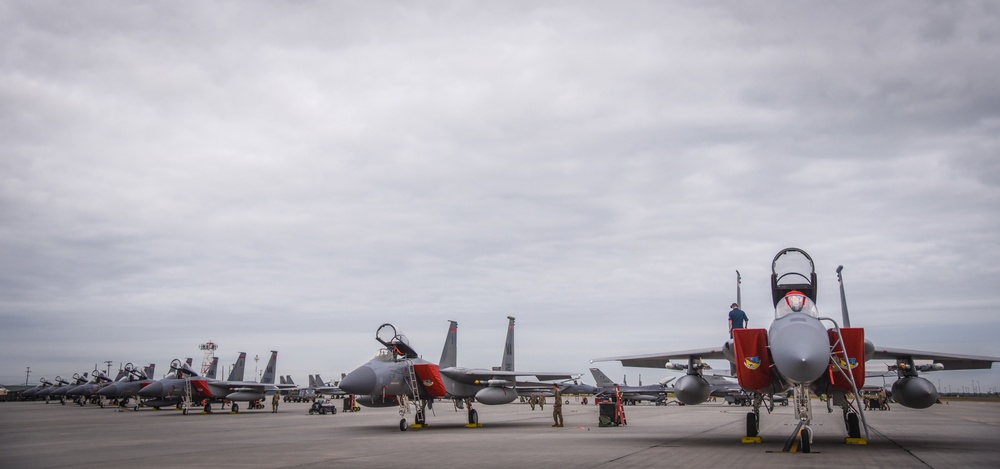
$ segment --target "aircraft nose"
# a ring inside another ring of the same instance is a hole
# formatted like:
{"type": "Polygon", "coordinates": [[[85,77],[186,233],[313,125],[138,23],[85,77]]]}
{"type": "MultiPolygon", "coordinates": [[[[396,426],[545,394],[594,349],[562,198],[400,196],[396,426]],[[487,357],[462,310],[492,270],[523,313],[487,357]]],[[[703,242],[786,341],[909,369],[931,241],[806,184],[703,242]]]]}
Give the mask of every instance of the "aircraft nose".
{"type": "Polygon", "coordinates": [[[162,395],[164,387],[162,383],[158,382],[153,382],[141,389],[137,394],[141,397],[159,397],[162,395]]]}
{"type": "Polygon", "coordinates": [[[108,397],[116,395],[116,387],[112,384],[105,387],[97,391],[96,395],[103,396],[108,396],[108,397]]]}
{"type": "Polygon", "coordinates": [[[347,374],[341,381],[339,385],[340,389],[350,394],[368,395],[373,393],[376,383],[376,375],[374,371],[370,366],[364,365],[347,374]]]}
{"type": "Polygon", "coordinates": [[[771,334],[770,345],[772,358],[779,373],[793,383],[809,383],[819,378],[826,371],[830,361],[830,348],[828,335],[819,322],[819,320],[800,323],[792,323],[784,327],[776,334],[771,334]]]}

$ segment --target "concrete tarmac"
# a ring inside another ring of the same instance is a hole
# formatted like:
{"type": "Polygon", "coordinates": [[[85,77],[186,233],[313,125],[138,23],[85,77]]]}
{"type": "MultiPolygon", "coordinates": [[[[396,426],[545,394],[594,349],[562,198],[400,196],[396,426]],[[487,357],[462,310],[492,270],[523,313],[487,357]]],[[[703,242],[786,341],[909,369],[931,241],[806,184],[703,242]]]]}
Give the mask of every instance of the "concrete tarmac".
{"type": "Polygon", "coordinates": [[[1000,467],[1000,402],[951,402],[920,411],[893,406],[891,411],[866,411],[871,434],[866,446],[845,445],[845,426],[839,409],[827,414],[825,404],[814,400],[812,453],[780,453],[795,424],[790,407],[777,407],[772,414],[763,413],[761,427],[762,444],[742,444],[747,408],[711,403],[695,406],[626,406],[627,426],[598,428],[598,407],[572,402],[563,406],[566,427],[552,428],[551,409],[531,411],[528,405],[476,406],[482,428],[465,428],[465,410],[456,412],[451,402],[437,402],[425,428],[399,432],[396,408],[370,409],[333,415],[308,415],[309,404],[281,403],[277,415],[266,410],[183,414],[176,410],[115,411],[111,408],[26,402],[0,403],[0,468],[116,467],[325,467],[366,468],[493,467],[589,468],[670,467],[886,467],[903,468],[1000,467]]]}

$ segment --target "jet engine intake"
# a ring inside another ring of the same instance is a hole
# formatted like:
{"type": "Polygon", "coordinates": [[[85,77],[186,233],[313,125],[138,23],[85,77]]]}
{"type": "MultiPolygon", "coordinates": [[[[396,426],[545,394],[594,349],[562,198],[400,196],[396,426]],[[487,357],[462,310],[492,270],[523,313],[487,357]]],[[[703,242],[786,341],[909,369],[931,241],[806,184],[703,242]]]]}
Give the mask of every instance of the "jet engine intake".
{"type": "Polygon", "coordinates": [[[478,391],[475,396],[476,400],[487,405],[497,405],[511,403],[519,397],[515,389],[503,387],[487,387],[478,391]]]}
{"type": "Polygon", "coordinates": [[[894,382],[892,386],[892,397],[894,401],[902,405],[910,408],[921,409],[928,408],[937,402],[939,396],[937,391],[931,382],[923,378],[911,376],[901,378],[894,382]]]}
{"type": "Polygon", "coordinates": [[[711,390],[709,383],[703,377],[696,375],[685,375],[678,379],[674,385],[674,393],[676,398],[681,402],[687,405],[695,405],[703,403],[709,398],[711,390]]]}

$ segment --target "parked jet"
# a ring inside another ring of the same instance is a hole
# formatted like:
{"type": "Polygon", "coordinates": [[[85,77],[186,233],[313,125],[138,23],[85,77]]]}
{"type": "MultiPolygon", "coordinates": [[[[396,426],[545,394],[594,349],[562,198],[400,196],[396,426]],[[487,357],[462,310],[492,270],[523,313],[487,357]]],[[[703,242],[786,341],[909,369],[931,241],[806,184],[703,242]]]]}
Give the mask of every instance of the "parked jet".
{"type": "MultiPolygon", "coordinates": [[[[929,407],[937,401],[938,393],[931,382],[919,376],[915,360],[931,360],[935,362],[929,369],[961,370],[966,369],[988,369],[1000,358],[920,351],[876,346],[864,337],[864,328],[851,328],[841,274],[842,266],[837,269],[841,292],[843,327],[831,318],[821,317],[816,306],[817,280],[813,258],[798,248],[786,248],[778,253],[772,261],[771,287],[776,316],[769,329],[736,329],[731,340],[718,347],[644,355],[599,358],[592,361],[619,361],[625,366],[660,368],[670,364],[670,360],[688,360],[688,371],[674,385],[676,398],[686,404],[700,404],[709,396],[710,386],[702,375],[702,359],[726,359],[735,364],[739,383],[748,392],[754,393],[753,411],[747,414],[745,441],[759,441],[759,411],[765,397],[771,397],[770,410],[774,395],[792,390],[798,427],[785,450],[810,451],[812,432],[809,426],[812,414],[809,393],[828,396],[828,410],[832,411],[831,404],[839,405],[843,410],[849,441],[862,442],[860,431],[864,418],[862,406],[849,400],[864,384],[866,360],[894,360],[898,378],[892,387],[894,400],[904,406],[919,409],[929,407]],[[828,330],[823,323],[833,325],[828,330]]],[[[738,282],[737,299],[741,295],[738,282]]]]}
{"type": "Polygon", "coordinates": [[[319,374],[314,375],[309,375],[309,388],[319,394],[329,394],[335,396],[341,396],[346,394],[339,386],[334,383],[328,383],[323,380],[319,374]]]}
{"type": "Polygon", "coordinates": [[[518,376],[535,376],[538,380],[545,381],[572,378],[568,372],[519,372],[514,370],[514,317],[508,317],[509,325],[501,366],[492,370],[457,367],[457,321],[451,321],[439,364],[435,365],[422,359],[410,346],[407,339],[390,324],[384,324],[376,331],[376,340],[385,347],[370,361],[346,375],[340,382],[340,389],[348,393],[360,395],[358,403],[371,407],[400,406],[400,431],[408,429],[404,415],[410,399],[416,400],[416,426],[424,426],[427,405],[435,398],[452,399],[457,407],[464,405],[468,410],[469,426],[478,426],[478,412],[471,407],[474,401],[489,405],[510,403],[518,398],[517,387],[523,384],[515,381],[518,376]]]}
{"type": "Polygon", "coordinates": [[[50,400],[55,397],[59,398],[61,403],[64,404],[65,399],[65,395],[59,396],[52,396],[52,393],[61,388],[62,388],[71,384],[60,376],[55,376],[55,383],[47,387],[45,387],[37,391],[34,395],[36,399],[43,399],[48,404],[50,400]]]}
{"type": "Polygon", "coordinates": [[[80,374],[75,372],[73,376],[74,382],[72,383],[65,382],[67,383],[65,385],[56,387],[49,393],[49,398],[58,398],[61,404],[65,406],[68,391],[87,383],[89,374],[87,373],[80,374]]]}
{"type": "MultiPolygon", "coordinates": [[[[295,387],[285,385],[279,386],[274,383],[277,352],[272,350],[270,359],[265,367],[261,382],[239,381],[223,381],[208,379],[199,375],[188,367],[176,363],[171,366],[181,378],[168,378],[152,383],[139,391],[139,396],[159,399],[156,404],[163,402],[186,403],[188,396],[191,402],[198,403],[204,406],[204,412],[211,413],[211,403],[216,402],[232,402],[232,413],[239,413],[239,407],[236,402],[248,402],[250,408],[263,408],[263,400],[267,394],[272,394],[287,386],[288,388],[295,387]],[[190,396],[184,395],[190,391],[190,396]]],[[[243,374],[239,365],[246,357],[242,352],[233,373],[243,374]]],[[[182,409],[187,413],[187,407],[182,409]]]]}
{"type": "MultiPolygon", "coordinates": [[[[70,389],[66,392],[67,397],[73,398],[76,403],[81,406],[86,405],[87,401],[100,390],[112,384],[116,380],[124,378],[127,374],[124,370],[120,370],[114,381],[101,371],[96,369],[91,374],[91,378],[90,382],[84,384],[70,389]]],[[[103,408],[103,401],[101,405],[103,408]]]]}
{"type": "Polygon", "coordinates": [[[133,406],[133,410],[137,410],[139,398],[138,394],[141,389],[154,381],[153,376],[154,376],[155,364],[151,364],[140,371],[133,364],[129,363],[124,366],[126,376],[103,388],[97,391],[97,395],[107,398],[114,399],[120,399],[119,405],[122,407],[127,407],[129,401],[134,399],[136,403],[133,406]]]}
{"type": "Polygon", "coordinates": [[[23,399],[29,400],[33,400],[38,392],[53,385],[54,384],[43,377],[39,380],[39,384],[34,387],[24,391],[21,395],[23,399]]]}

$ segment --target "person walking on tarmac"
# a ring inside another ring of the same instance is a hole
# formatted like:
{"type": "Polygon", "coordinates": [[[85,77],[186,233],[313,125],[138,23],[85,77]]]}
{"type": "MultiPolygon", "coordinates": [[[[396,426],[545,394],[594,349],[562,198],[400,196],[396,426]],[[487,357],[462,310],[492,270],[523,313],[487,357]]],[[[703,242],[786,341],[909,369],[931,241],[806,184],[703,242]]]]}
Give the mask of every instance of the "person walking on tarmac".
{"type": "Polygon", "coordinates": [[[273,396],[272,401],[272,413],[276,413],[277,412],[280,400],[279,397],[279,393],[276,392],[273,396]]]}
{"type": "Polygon", "coordinates": [[[729,327],[729,333],[731,340],[733,337],[733,330],[747,327],[749,322],[748,318],[745,312],[740,309],[738,303],[733,303],[731,306],[731,310],[729,313],[729,319],[728,323],[729,327]]]}
{"type": "Polygon", "coordinates": [[[561,391],[557,385],[553,385],[554,391],[553,417],[554,421],[553,427],[563,427],[562,402],[562,398],[561,391]]]}

